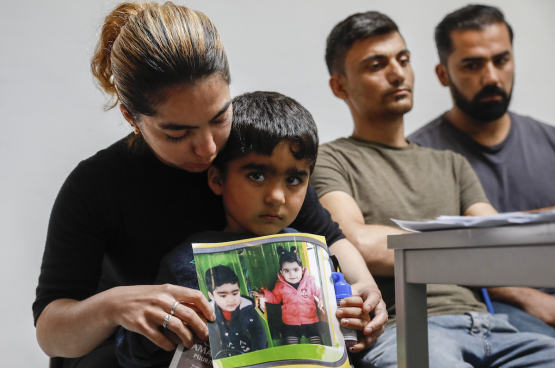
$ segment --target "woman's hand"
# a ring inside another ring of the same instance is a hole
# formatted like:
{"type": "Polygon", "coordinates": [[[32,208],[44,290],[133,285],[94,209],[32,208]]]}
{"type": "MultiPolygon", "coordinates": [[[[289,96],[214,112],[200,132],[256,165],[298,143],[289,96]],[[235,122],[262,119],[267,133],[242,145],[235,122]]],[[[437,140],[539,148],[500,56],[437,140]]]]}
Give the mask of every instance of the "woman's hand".
{"type": "Polygon", "coordinates": [[[195,336],[203,340],[208,339],[208,330],[206,320],[215,321],[215,312],[201,291],[169,284],[163,285],[117,287],[108,291],[113,293],[111,306],[112,319],[116,325],[120,325],[129,330],[143,335],[165,350],[169,351],[175,349],[175,344],[182,343],[188,348],[192,347],[195,342],[195,336]],[[181,303],[176,306],[173,314],[165,330],[160,331],[159,327],[163,325],[165,316],[170,313],[176,301],[181,303]]]}
{"type": "Polygon", "coordinates": [[[385,324],[389,318],[385,309],[386,306],[381,297],[381,294],[375,285],[369,284],[358,283],[352,285],[353,293],[353,297],[346,298],[341,301],[341,305],[336,314],[342,326],[359,331],[359,342],[349,348],[349,352],[358,352],[370,347],[376,343],[377,339],[385,330],[385,324]],[[372,319],[370,315],[374,316],[372,319]]]}

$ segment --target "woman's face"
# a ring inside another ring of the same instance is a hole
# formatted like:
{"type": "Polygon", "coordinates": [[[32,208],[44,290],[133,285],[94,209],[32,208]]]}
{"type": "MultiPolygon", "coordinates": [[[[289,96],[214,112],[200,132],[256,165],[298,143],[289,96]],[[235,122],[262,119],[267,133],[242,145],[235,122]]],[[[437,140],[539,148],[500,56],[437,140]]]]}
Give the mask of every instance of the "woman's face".
{"type": "MultiPolygon", "coordinates": [[[[200,172],[206,170],[226,143],[230,133],[232,117],[232,110],[230,92],[227,83],[219,76],[212,76],[193,85],[184,84],[172,88],[167,92],[165,100],[156,107],[156,114],[152,116],[140,115],[139,127],[144,139],[157,157],[166,164],[192,172],[200,172]]],[[[124,116],[130,123],[136,124],[122,105],[121,109],[124,116]]]]}

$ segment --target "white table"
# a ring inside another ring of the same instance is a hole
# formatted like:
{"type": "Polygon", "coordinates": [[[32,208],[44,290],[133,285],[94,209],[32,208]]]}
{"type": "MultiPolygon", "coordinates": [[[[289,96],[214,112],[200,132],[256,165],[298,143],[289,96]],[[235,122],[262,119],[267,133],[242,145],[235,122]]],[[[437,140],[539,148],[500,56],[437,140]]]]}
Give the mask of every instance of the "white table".
{"type": "Polygon", "coordinates": [[[426,284],[456,284],[472,286],[510,286],[555,287],[555,223],[508,226],[490,228],[458,229],[409,234],[388,235],[388,249],[395,249],[395,285],[397,332],[398,368],[428,368],[428,344],[426,296],[426,284]]]}

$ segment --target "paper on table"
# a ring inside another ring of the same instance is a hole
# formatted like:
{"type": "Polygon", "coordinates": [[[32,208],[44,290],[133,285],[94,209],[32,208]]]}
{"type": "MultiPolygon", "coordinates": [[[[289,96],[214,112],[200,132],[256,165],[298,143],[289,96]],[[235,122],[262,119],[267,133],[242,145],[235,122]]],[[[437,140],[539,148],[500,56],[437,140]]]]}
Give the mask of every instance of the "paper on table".
{"type": "Polygon", "coordinates": [[[433,220],[421,221],[409,221],[392,219],[397,225],[406,230],[415,232],[452,229],[471,227],[491,227],[515,224],[529,224],[536,223],[555,222],[555,209],[550,209],[536,212],[515,212],[501,213],[496,215],[484,216],[440,216],[433,220]]]}

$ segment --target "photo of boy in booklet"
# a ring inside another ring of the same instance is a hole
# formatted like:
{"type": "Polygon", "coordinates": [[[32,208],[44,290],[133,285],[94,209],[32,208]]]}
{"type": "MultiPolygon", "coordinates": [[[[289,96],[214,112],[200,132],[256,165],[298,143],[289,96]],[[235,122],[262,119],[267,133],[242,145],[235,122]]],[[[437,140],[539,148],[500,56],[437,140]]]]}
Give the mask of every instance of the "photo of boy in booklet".
{"type": "MultiPolygon", "coordinates": [[[[234,111],[233,124],[228,142],[208,170],[208,185],[214,193],[222,196],[227,224],[223,231],[207,231],[193,235],[166,255],[161,263],[156,283],[169,283],[203,291],[206,297],[216,302],[217,296],[205,284],[206,270],[220,265],[230,267],[238,278],[241,298],[249,301],[250,286],[246,283],[253,283],[252,275],[245,274],[240,266],[240,254],[251,250],[236,250],[237,261],[230,262],[229,255],[212,258],[208,267],[200,267],[192,249],[192,243],[220,243],[282,233],[297,232],[287,228],[297,217],[305,199],[309,178],[315,164],[318,147],[317,127],[310,113],[295,100],[274,92],[254,92],[235,97],[232,102],[234,111]]],[[[119,363],[125,366],[162,366],[170,363],[173,352],[166,352],[142,335],[121,328],[117,331],[116,346],[119,363]]],[[[278,318],[261,319],[265,332],[267,346],[271,347],[283,340],[281,328],[283,318],[280,314],[278,318]]],[[[254,326],[252,331],[245,331],[245,335],[249,335],[250,343],[246,343],[252,354],[256,353],[255,349],[262,349],[257,330],[254,326]]],[[[258,290],[262,287],[274,289],[280,267],[270,274],[273,279],[259,285],[253,285],[253,290],[258,290]]],[[[362,325],[367,316],[356,306],[358,317],[350,316],[349,321],[359,320],[362,325]]],[[[174,343],[179,339],[173,332],[167,329],[160,329],[174,343]]],[[[326,332],[319,336],[330,344],[330,328],[325,328],[326,332]]],[[[274,248],[274,263],[279,267],[277,252],[274,248]]],[[[233,342],[234,350],[241,350],[241,341],[237,347],[233,342]]],[[[334,305],[327,315],[336,310],[334,305]]],[[[257,281],[264,278],[260,273],[257,281]]],[[[276,310],[281,313],[280,307],[276,305],[276,310]]],[[[327,252],[324,238],[322,243],[327,252]]],[[[308,335],[297,333],[299,337],[308,335]]],[[[321,302],[314,300],[315,305],[321,302]]]]}
{"type": "Polygon", "coordinates": [[[267,348],[266,334],[252,300],[241,295],[239,285],[239,279],[236,274],[230,267],[223,265],[218,265],[207,270],[205,274],[205,281],[209,297],[216,314],[216,321],[208,325],[211,338],[211,348],[212,358],[217,359],[267,348]]]}

